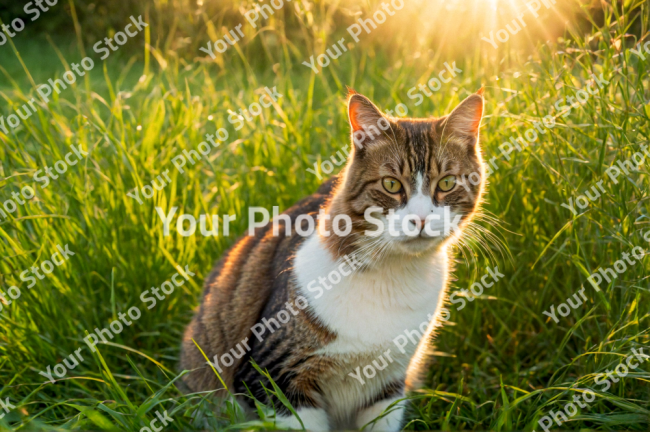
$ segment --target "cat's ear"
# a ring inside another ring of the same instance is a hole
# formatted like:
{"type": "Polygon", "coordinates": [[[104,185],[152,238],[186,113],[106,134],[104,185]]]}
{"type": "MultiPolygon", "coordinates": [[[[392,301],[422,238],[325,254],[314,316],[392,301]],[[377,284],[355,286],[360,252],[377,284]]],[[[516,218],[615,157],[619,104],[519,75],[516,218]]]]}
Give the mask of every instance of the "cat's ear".
{"type": "Polygon", "coordinates": [[[442,124],[442,134],[441,141],[445,139],[455,139],[461,141],[469,146],[475,146],[478,140],[480,124],[483,114],[484,101],[483,96],[483,88],[476,93],[471,95],[461,102],[447,117],[442,124]]]}
{"type": "Polygon", "coordinates": [[[349,89],[348,98],[348,113],[351,129],[353,142],[361,150],[365,145],[382,136],[382,131],[387,130],[390,126],[388,121],[381,112],[368,98],[349,89]]]}

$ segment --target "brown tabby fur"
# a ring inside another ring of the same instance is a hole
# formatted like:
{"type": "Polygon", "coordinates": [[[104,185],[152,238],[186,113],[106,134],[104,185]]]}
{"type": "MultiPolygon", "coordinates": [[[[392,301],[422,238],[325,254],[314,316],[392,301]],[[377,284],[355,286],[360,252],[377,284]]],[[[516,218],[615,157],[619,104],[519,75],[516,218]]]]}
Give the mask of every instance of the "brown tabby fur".
{"type": "MultiPolygon", "coordinates": [[[[284,222],[279,230],[280,236],[274,236],[270,225],[257,230],[255,236],[244,236],[223,256],[206,280],[201,306],[187,329],[183,340],[181,366],[185,370],[200,368],[186,377],[185,382],[193,391],[213,390],[222,387],[216,376],[192,341],[196,341],[210,359],[216,354],[227,353],[247,337],[250,346],[265,357],[253,356],[262,368],[269,368],[270,373],[278,372],[299,376],[294,385],[306,391],[329,366],[320,360],[313,362],[299,362],[310,351],[331,341],[335,337],[307,313],[302,312],[266,338],[262,348],[250,331],[251,327],[265,317],[275,316],[284,306],[285,302],[295,300],[295,287],[291,276],[292,256],[304,239],[293,231],[291,237],[284,236],[284,222]]],[[[336,177],[322,185],[316,193],[302,200],[283,213],[290,215],[293,223],[299,214],[316,214],[331,193],[336,177]]],[[[229,389],[245,392],[245,387],[234,380],[237,374],[254,387],[254,369],[249,365],[247,356],[236,361],[234,365],[223,370],[222,378],[229,389]]]]}

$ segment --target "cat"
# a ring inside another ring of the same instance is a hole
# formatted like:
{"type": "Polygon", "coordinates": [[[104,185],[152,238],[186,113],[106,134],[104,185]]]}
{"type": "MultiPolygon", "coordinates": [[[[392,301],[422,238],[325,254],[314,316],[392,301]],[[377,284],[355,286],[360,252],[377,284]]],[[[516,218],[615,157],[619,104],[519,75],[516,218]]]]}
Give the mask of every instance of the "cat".
{"type": "Polygon", "coordinates": [[[224,383],[232,393],[247,394],[249,390],[257,398],[276,407],[276,427],[302,429],[318,431],[359,428],[385,414],[365,429],[377,431],[398,431],[403,425],[406,391],[419,387],[446,295],[451,262],[448,251],[479,208],[484,188],[485,172],[479,144],[479,132],[484,102],[482,89],[463,100],[449,115],[440,118],[414,119],[393,118],[382,113],[368,98],[351,90],[348,96],[348,115],[353,135],[348,160],[341,173],[322,184],[316,193],[299,201],[280,216],[278,236],[274,234],[270,224],[239,240],[223,256],[206,280],[201,305],[185,332],[182,344],[181,368],[192,371],[183,378],[191,391],[221,390],[224,383]],[[298,414],[299,420],[273,396],[270,402],[262,385],[263,378],[252,365],[251,359],[268,372],[298,414]],[[352,223],[349,235],[332,235],[334,218],[342,214],[352,223]],[[372,236],[367,233],[377,227],[369,222],[369,215],[387,226],[390,219],[395,231],[372,236]],[[308,225],[310,217],[319,230],[307,237],[297,234],[295,224],[308,225]],[[218,378],[194,342],[195,340],[221,374],[218,378]],[[443,230],[444,219],[455,219],[458,230],[443,230]],[[394,338],[407,334],[413,343],[395,345],[394,338]],[[471,174],[481,176],[481,182],[459,184],[471,174]],[[390,213],[408,219],[399,225],[390,213]],[[287,222],[293,223],[288,235],[283,228],[287,222]],[[330,217],[315,218],[319,210],[330,217]]]}

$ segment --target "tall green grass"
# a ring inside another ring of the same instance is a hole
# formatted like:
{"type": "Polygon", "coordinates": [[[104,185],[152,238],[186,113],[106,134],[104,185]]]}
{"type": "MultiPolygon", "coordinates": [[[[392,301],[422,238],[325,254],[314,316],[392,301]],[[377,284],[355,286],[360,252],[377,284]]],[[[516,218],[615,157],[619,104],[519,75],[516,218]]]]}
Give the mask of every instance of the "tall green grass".
{"type": "MultiPolygon", "coordinates": [[[[168,429],[272,429],[272,420],[246,422],[231,404],[218,405],[208,394],[184,395],[175,386],[181,334],[198,302],[202,280],[222,251],[246,230],[248,206],[285,208],[317,188],[319,180],[306,170],[349,144],[344,98],[345,84],[370,97],[383,109],[404,102],[413,116],[443,115],[467,95],[485,85],[487,114],[482,129],[482,147],[487,158],[500,155],[499,146],[512,136],[518,136],[546,114],[556,116],[557,127],[508,161],[501,157],[489,185],[485,208],[499,220],[512,261],[477,252],[473,260],[458,259],[452,290],[467,288],[485,273],[485,267],[497,265],[506,277],[460,311],[450,304],[451,318],[437,339],[437,356],[424,389],[414,394],[407,429],[538,430],[537,421],[551,410],[559,411],[579,389],[597,389],[595,375],[613,367],[635,347],[650,346],[648,331],[650,304],[647,257],[597,293],[585,279],[600,267],[610,267],[635,245],[650,249],[641,234],[649,229],[647,164],[615,185],[604,173],[616,160],[625,160],[649,141],[650,95],[648,88],[650,64],[628,51],[637,41],[627,33],[632,25],[647,36],[650,13],[646,2],[630,1],[603,6],[603,17],[585,34],[570,27],[565,38],[542,44],[531,54],[510,50],[496,62],[488,47],[433,60],[406,40],[391,40],[391,50],[360,44],[317,75],[299,63],[338,40],[325,13],[300,22],[306,43],[292,43],[280,19],[255,38],[262,49],[242,42],[216,61],[193,61],[151,45],[131,60],[120,53],[95,69],[8,135],[0,133],[0,200],[29,184],[38,195],[0,224],[2,290],[18,284],[23,296],[0,311],[0,396],[18,407],[0,420],[0,428],[118,429],[137,431],[165,409],[176,419],[168,429]],[[142,317],[93,355],[84,349],[85,361],[53,385],[38,374],[81,347],[86,333],[105,326],[132,306],[140,307],[142,317]],[[229,237],[165,236],[155,206],[190,214],[237,214],[229,237]],[[406,96],[408,90],[441,69],[444,61],[455,61],[464,72],[417,108],[406,96]],[[174,169],[171,159],[223,126],[231,137],[183,174],[174,169]],[[278,105],[235,132],[227,116],[258,99],[264,86],[275,86],[283,96],[278,105]],[[139,299],[140,293],[169,279],[178,265],[187,266],[198,275],[149,311],[139,299]],[[73,143],[92,153],[43,190],[32,180],[34,172],[63,158],[73,143]],[[29,290],[19,273],[49,258],[60,243],[77,254],[29,290]],[[585,85],[593,72],[611,82],[564,119],[553,104],[585,85]],[[541,313],[563,302],[584,285],[589,300],[557,324],[541,313]],[[601,179],[607,192],[577,216],[561,206],[601,179]],[[141,205],[125,194],[150,182],[168,168],[173,182],[141,205]]],[[[597,391],[597,400],[561,427],[646,431],[650,422],[650,374],[644,364],[605,393],[597,391]]],[[[7,45],[2,52],[4,76],[0,89],[5,117],[37,93],[7,45]]],[[[18,44],[16,49],[37,84],[60,75],[66,70],[51,44],[47,71],[31,69],[43,58],[18,44]]],[[[60,54],[69,64],[84,56],[67,43],[60,54]]],[[[273,410],[259,406],[264,418],[273,410]]],[[[253,29],[245,28],[252,41],[253,29]]]]}

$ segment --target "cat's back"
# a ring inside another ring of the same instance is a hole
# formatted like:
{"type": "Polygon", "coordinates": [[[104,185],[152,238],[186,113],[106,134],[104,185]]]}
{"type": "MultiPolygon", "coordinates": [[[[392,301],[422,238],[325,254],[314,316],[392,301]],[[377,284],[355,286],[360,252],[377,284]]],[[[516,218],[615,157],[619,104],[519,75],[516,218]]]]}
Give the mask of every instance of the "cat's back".
{"type": "Polygon", "coordinates": [[[227,386],[231,387],[240,362],[245,356],[234,355],[247,347],[241,343],[251,336],[251,329],[258,321],[273,291],[286,289],[291,273],[293,258],[298,247],[302,244],[304,237],[296,233],[295,224],[298,215],[309,214],[314,220],[314,227],[319,209],[328,201],[338,180],[335,176],[321,185],[317,192],[301,200],[281,214],[289,216],[292,229],[288,236],[285,232],[285,220],[279,217],[277,235],[274,231],[272,222],[256,230],[254,236],[244,235],[219,260],[205,281],[201,305],[186,330],[182,343],[181,368],[189,370],[198,369],[185,376],[184,383],[193,391],[214,390],[222,386],[193,341],[199,345],[211,361],[214,355],[233,352],[231,365],[221,365],[220,374],[227,386]]]}

